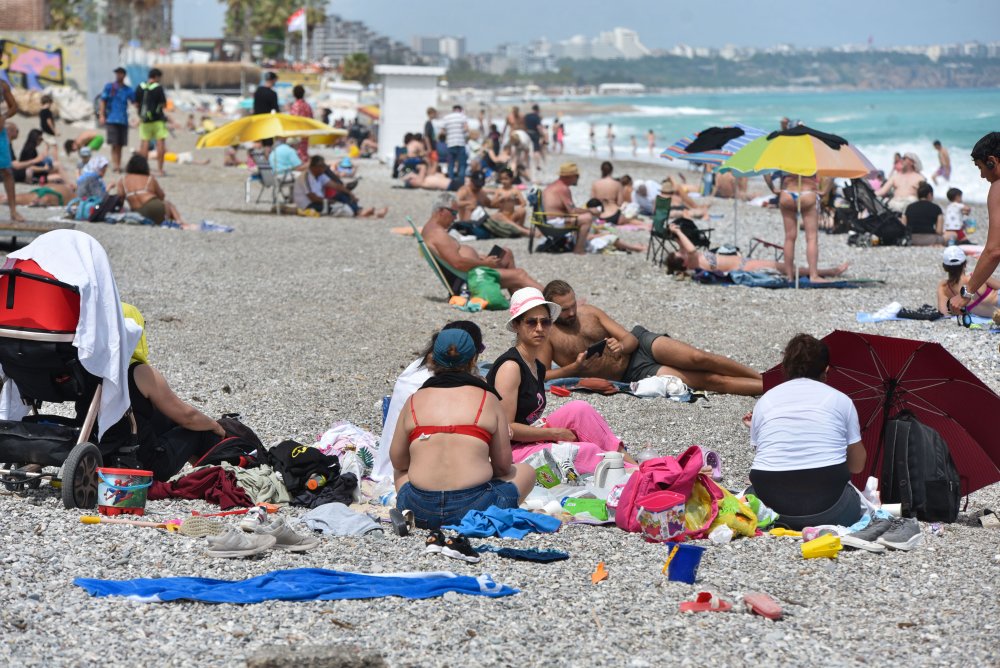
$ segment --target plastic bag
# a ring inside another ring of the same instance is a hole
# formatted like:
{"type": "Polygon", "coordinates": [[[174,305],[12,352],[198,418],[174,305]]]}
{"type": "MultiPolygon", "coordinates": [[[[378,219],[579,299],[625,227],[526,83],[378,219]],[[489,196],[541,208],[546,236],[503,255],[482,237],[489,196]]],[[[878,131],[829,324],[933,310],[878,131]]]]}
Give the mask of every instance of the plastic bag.
{"type": "Polygon", "coordinates": [[[499,271],[489,267],[476,267],[469,271],[467,282],[471,296],[487,300],[487,310],[506,310],[511,305],[504,295],[500,283],[499,271]]]}

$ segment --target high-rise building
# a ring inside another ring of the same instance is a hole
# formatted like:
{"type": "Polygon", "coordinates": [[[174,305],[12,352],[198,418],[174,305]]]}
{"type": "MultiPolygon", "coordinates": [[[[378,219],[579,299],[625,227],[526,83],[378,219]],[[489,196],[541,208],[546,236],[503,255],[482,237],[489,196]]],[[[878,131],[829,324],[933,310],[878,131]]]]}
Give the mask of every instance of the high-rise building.
{"type": "Polygon", "coordinates": [[[48,13],[47,0],[0,0],[0,30],[23,31],[36,31],[45,30],[48,13]]]}
{"type": "Polygon", "coordinates": [[[414,50],[402,43],[376,33],[361,21],[348,21],[335,14],[327,14],[325,21],[315,26],[312,33],[310,48],[312,57],[316,59],[327,59],[334,63],[340,63],[349,55],[356,53],[366,53],[378,64],[414,64],[418,59],[414,50]]]}

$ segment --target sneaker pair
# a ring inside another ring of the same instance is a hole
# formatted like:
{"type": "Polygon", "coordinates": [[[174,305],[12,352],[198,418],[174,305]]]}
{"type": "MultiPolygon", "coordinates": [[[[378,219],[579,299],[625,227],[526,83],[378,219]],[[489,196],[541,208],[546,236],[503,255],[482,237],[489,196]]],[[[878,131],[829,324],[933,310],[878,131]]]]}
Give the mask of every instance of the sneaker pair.
{"type": "Polygon", "coordinates": [[[444,533],[439,530],[431,530],[425,544],[425,554],[439,554],[470,563],[478,563],[482,557],[473,549],[467,538],[461,535],[457,535],[453,537],[446,537],[444,533]]]}
{"type": "Polygon", "coordinates": [[[840,538],[843,545],[873,552],[883,552],[888,547],[898,550],[908,551],[919,545],[923,539],[919,524],[915,518],[896,518],[890,519],[874,518],[866,528],[840,538]]]}

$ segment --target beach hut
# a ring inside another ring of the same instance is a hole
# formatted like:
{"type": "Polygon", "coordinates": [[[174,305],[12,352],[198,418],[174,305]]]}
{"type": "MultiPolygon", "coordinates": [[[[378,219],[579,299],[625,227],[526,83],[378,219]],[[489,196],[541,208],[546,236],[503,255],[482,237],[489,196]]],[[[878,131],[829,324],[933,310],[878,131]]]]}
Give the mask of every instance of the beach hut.
{"type": "Polygon", "coordinates": [[[438,105],[438,79],[446,73],[443,67],[430,67],[387,65],[377,65],[374,72],[382,78],[382,91],[380,105],[381,118],[379,125],[378,148],[380,158],[391,163],[394,158],[394,148],[402,143],[403,136],[408,132],[421,132],[426,118],[426,109],[438,105]]]}

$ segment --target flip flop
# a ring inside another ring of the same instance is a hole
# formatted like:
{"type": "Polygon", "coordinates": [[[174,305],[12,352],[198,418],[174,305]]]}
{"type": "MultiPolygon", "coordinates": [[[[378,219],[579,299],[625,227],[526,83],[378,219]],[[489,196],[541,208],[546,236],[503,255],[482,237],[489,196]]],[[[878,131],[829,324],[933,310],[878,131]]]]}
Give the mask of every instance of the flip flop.
{"type": "Polygon", "coordinates": [[[401,510],[394,508],[389,511],[389,520],[392,526],[393,531],[397,536],[404,537],[408,535],[411,531],[415,529],[415,518],[412,510],[401,510]]]}
{"type": "Polygon", "coordinates": [[[743,602],[750,612],[772,620],[778,620],[782,618],[783,614],[781,607],[773,598],[762,592],[747,592],[743,597],[743,602]]]}
{"type": "Polygon", "coordinates": [[[718,597],[715,593],[707,591],[702,591],[697,594],[695,600],[681,602],[679,608],[682,613],[706,612],[710,611],[723,612],[729,612],[732,608],[732,604],[718,597]]]}
{"type": "Polygon", "coordinates": [[[749,411],[744,415],[742,419],[742,423],[746,428],[750,428],[753,414],[753,412],[749,411]]]}
{"type": "Polygon", "coordinates": [[[210,549],[206,551],[207,556],[223,558],[236,558],[252,556],[265,551],[275,545],[276,539],[273,535],[253,534],[248,534],[235,529],[231,529],[218,536],[208,536],[207,541],[210,549]]]}

